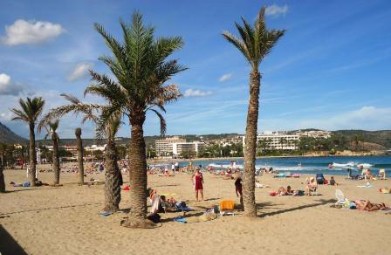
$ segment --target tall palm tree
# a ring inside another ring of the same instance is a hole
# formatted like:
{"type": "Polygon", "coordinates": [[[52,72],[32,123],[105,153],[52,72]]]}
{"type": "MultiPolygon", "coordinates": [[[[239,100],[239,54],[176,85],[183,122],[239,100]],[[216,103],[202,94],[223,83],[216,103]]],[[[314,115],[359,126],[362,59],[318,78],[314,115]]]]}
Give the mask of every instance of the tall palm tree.
{"type": "Polygon", "coordinates": [[[29,127],[30,134],[29,145],[29,171],[28,173],[31,186],[35,186],[36,166],[36,161],[35,138],[35,128],[36,122],[43,110],[45,102],[41,97],[37,97],[31,98],[27,97],[26,101],[22,99],[19,100],[20,108],[22,109],[18,109],[14,108],[10,110],[16,115],[11,120],[20,120],[28,123],[29,127]]]}
{"type": "Polygon", "coordinates": [[[127,24],[120,20],[123,36],[123,42],[120,42],[113,37],[99,24],[95,24],[96,29],[112,52],[113,56],[103,56],[99,59],[107,65],[114,76],[115,80],[104,74],[99,74],[90,69],[91,78],[95,83],[90,85],[84,92],[101,96],[112,103],[103,116],[107,118],[114,112],[127,118],[131,127],[131,137],[129,157],[130,163],[130,175],[129,179],[131,188],[130,197],[130,204],[131,210],[127,221],[123,222],[124,227],[144,227],[146,223],[147,206],[145,197],[147,188],[146,155],[143,125],[146,119],[146,112],[150,110],[158,115],[160,120],[161,134],[165,133],[166,123],[159,110],[165,112],[164,103],[176,100],[180,95],[177,85],[164,85],[172,76],[184,70],[182,66],[178,65],[177,60],[166,60],[174,51],[182,47],[183,43],[181,37],[161,38],[154,39],[154,29],[143,25],[141,14],[135,12],[132,17],[132,24],[127,24]]]}
{"type": "Polygon", "coordinates": [[[82,139],[81,136],[82,132],[81,128],[76,128],[75,130],[75,134],[77,142],[77,158],[79,167],[79,185],[84,185],[84,150],[82,143],[82,139]]]}
{"type": "Polygon", "coordinates": [[[52,161],[54,176],[53,184],[55,185],[60,183],[60,172],[59,151],[59,137],[57,131],[57,130],[59,126],[59,119],[53,120],[55,121],[49,121],[46,126],[44,123],[44,119],[39,123],[38,127],[38,131],[41,131],[43,124],[45,128],[47,132],[45,136],[45,140],[49,135],[51,137],[53,146],[52,161]]]}
{"type": "Polygon", "coordinates": [[[244,56],[249,63],[251,67],[249,82],[249,86],[250,96],[247,117],[245,149],[245,156],[244,189],[243,191],[245,215],[251,217],[256,217],[255,194],[255,167],[257,128],[259,105],[260,83],[261,75],[259,71],[260,64],[263,59],[271,50],[278,40],[284,34],[284,30],[268,30],[265,23],[265,7],[261,8],[261,9],[253,27],[244,19],[242,17],[243,26],[235,23],[237,29],[239,33],[240,37],[235,36],[229,32],[224,32],[223,35],[227,41],[234,45],[244,56]]]}

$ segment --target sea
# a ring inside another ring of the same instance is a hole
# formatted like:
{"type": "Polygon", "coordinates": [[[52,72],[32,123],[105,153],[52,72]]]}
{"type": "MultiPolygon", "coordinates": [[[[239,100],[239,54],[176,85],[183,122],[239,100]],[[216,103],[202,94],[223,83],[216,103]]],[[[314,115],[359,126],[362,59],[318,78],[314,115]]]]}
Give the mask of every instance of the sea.
{"type": "MultiPolygon", "coordinates": [[[[348,175],[348,167],[352,170],[353,175],[361,174],[360,164],[364,164],[371,169],[373,175],[378,175],[379,169],[385,169],[387,178],[391,176],[391,155],[387,155],[383,156],[356,156],[352,157],[348,156],[334,156],[312,157],[272,157],[256,158],[256,171],[260,168],[272,168],[281,172],[286,172],[304,174],[313,174],[322,173],[326,175],[348,175]],[[338,167],[331,167],[333,163],[337,163],[338,167]],[[344,164],[348,165],[350,166],[344,166],[344,164]]],[[[219,165],[225,167],[232,165],[243,167],[243,158],[228,159],[197,160],[192,160],[191,163],[194,166],[202,166],[202,168],[206,168],[210,165],[214,166],[219,165]]],[[[190,161],[179,162],[180,168],[189,165],[190,161]]],[[[217,170],[219,167],[212,167],[217,170]]]]}

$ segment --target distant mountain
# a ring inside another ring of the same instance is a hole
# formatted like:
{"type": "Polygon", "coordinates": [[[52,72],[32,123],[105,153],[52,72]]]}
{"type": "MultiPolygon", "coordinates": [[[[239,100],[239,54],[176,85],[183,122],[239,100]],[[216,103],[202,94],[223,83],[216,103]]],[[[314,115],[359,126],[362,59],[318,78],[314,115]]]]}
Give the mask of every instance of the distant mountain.
{"type": "Polygon", "coordinates": [[[28,142],[28,140],[24,138],[19,136],[13,132],[6,126],[4,125],[0,122],[0,143],[11,144],[27,144],[28,142]]]}

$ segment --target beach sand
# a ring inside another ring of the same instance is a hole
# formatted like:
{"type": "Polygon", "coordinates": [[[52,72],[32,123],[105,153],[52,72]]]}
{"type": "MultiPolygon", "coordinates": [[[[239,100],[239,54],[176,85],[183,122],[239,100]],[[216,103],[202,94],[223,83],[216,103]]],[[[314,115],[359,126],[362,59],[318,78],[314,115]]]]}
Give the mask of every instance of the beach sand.
{"type": "MultiPolygon", "coordinates": [[[[382,187],[391,187],[391,180],[372,181],[373,188],[360,188],[356,186],[365,185],[364,181],[347,180],[341,176],[335,176],[339,186],[320,185],[317,196],[270,196],[269,192],[277,189],[281,186],[291,185],[293,189],[304,189],[305,175],[298,178],[273,178],[273,174],[266,174],[258,178],[261,183],[270,185],[270,188],[256,188],[256,200],[258,207],[258,217],[254,219],[245,218],[240,211],[233,216],[224,216],[208,222],[194,222],[207,209],[218,204],[221,199],[233,199],[239,203],[235,193],[234,182],[209,173],[204,173],[205,201],[195,202],[190,173],[179,173],[174,177],[148,176],[148,186],[157,189],[160,194],[164,194],[186,202],[194,210],[186,215],[190,222],[185,224],[172,221],[183,213],[160,214],[162,218],[161,226],[155,229],[132,229],[121,227],[120,223],[129,208],[129,191],[122,190],[121,212],[105,217],[99,215],[104,198],[103,185],[77,186],[78,176],[73,173],[61,173],[61,187],[46,186],[30,188],[12,187],[10,181],[19,183],[25,181],[25,170],[4,170],[8,193],[0,194],[0,251],[1,255],[14,254],[32,254],[36,255],[55,254],[194,254],[279,254],[380,254],[391,254],[391,245],[386,244],[390,240],[391,216],[384,211],[367,212],[343,208],[339,209],[330,207],[335,201],[335,188],[341,189],[348,199],[366,199],[378,203],[382,202],[391,207],[391,194],[382,194],[377,190],[382,187]]],[[[38,173],[41,181],[51,183],[54,173],[38,173]]],[[[88,175],[87,179],[94,178],[104,181],[104,174],[88,175]]],[[[125,185],[129,176],[124,175],[125,185]]]]}

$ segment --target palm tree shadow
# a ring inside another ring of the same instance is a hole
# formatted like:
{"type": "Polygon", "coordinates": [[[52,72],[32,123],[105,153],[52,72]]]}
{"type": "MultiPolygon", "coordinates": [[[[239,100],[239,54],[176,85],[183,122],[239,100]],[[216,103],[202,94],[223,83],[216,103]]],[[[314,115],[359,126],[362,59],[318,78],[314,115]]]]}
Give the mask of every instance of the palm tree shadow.
{"type": "MultiPolygon", "coordinates": [[[[330,203],[334,203],[336,201],[333,199],[324,200],[326,199],[320,199],[319,202],[317,202],[300,206],[275,211],[267,213],[261,213],[261,214],[257,216],[261,218],[268,216],[272,216],[288,212],[305,209],[308,208],[315,207],[323,205],[330,203]]],[[[263,207],[267,206],[271,206],[274,204],[270,203],[264,203],[263,207]]],[[[257,210],[259,207],[263,204],[257,204],[257,210]]]]}
{"type": "Polygon", "coordinates": [[[170,187],[179,186],[179,184],[165,184],[163,185],[158,185],[154,187],[170,187]]]}
{"type": "Polygon", "coordinates": [[[27,254],[14,238],[8,233],[6,229],[4,229],[0,224],[0,250],[4,255],[7,254],[14,254],[27,255],[27,254]]]}
{"type": "MultiPolygon", "coordinates": [[[[181,216],[184,216],[182,217],[189,218],[198,217],[204,214],[204,212],[200,212],[190,211],[191,212],[187,212],[181,216]]],[[[174,217],[170,217],[162,219],[161,220],[162,223],[166,222],[170,222],[174,220],[176,218],[181,217],[177,215],[174,217]]]]}
{"type": "Polygon", "coordinates": [[[222,198],[215,197],[217,198],[210,198],[204,200],[206,201],[213,201],[221,199],[222,198]]]}

